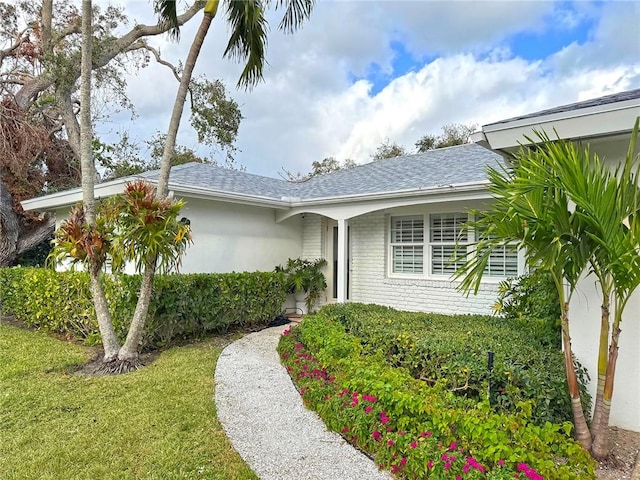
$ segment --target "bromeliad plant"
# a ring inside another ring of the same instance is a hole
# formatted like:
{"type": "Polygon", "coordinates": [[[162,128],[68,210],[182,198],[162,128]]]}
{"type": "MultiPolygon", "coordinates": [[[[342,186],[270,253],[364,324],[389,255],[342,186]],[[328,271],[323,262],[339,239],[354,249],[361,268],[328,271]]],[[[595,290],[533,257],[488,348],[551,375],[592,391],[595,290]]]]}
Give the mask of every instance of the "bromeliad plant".
{"type": "Polygon", "coordinates": [[[90,225],[86,222],[82,205],[73,208],[69,219],[64,221],[56,233],[51,259],[57,263],[69,260],[72,265],[80,264],[92,274],[92,292],[98,313],[100,331],[104,348],[103,371],[109,373],[120,373],[140,367],[138,350],[143,334],[156,266],[161,270],[167,271],[179,267],[182,256],[191,241],[191,233],[188,223],[176,220],[185,202],[168,198],[157,199],[153,185],[143,181],[128,182],[122,195],[114,196],[99,205],[94,224],[90,225]],[[113,326],[104,289],[93,284],[93,278],[99,279],[106,261],[111,260],[111,268],[114,273],[120,272],[129,262],[142,272],[140,292],[125,342],[121,346],[113,326]]]}

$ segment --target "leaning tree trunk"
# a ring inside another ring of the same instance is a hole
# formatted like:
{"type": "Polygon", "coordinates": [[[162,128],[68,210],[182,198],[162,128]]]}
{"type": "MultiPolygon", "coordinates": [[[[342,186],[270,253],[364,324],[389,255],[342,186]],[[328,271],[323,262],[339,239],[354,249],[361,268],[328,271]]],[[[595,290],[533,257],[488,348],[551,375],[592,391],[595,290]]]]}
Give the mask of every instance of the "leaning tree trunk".
{"type": "MultiPolygon", "coordinates": [[[[92,153],[92,132],[90,111],[91,91],[92,55],[92,0],[82,0],[82,47],[81,70],[80,107],[80,154],[83,207],[88,228],[94,228],[96,218],[94,189],[95,173],[95,166],[92,153]]],[[[104,361],[110,361],[117,355],[119,344],[111,320],[105,294],[99,277],[101,265],[97,265],[90,259],[91,268],[89,268],[92,296],[104,349],[104,361]]]]}
{"type": "Polygon", "coordinates": [[[118,354],[118,368],[121,372],[134,370],[140,367],[138,348],[140,344],[144,333],[145,323],[151,298],[153,282],[156,268],[156,258],[152,258],[147,260],[142,278],[138,301],[136,307],[126,340],[118,354]]]}
{"type": "Polygon", "coordinates": [[[588,451],[590,450],[592,441],[591,436],[584,413],[582,406],[578,381],[573,360],[573,355],[569,330],[568,306],[565,302],[562,313],[562,334],[564,359],[568,388],[571,399],[571,405],[574,422],[576,441],[588,451]]]}
{"type": "Polygon", "coordinates": [[[599,422],[597,428],[593,430],[593,443],[591,451],[593,457],[599,461],[604,460],[609,453],[608,434],[608,430],[612,396],[613,392],[616,366],[618,354],[618,348],[619,336],[621,331],[620,327],[621,315],[616,312],[616,317],[612,329],[608,360],[603,395],[603,399],[599,407],[599,422]]]}
{"type": "Polygon", "coordinates": [[[156,197],[163,200],[167,195],[170,170],[178,132],[189,86],[195,65],[205,38],[216,13],[218,5],[218,0],[209,0],[205,6],[203,19],[195,36],[187,57],[175,101],[165,142],[157,186],[156,197]]]}

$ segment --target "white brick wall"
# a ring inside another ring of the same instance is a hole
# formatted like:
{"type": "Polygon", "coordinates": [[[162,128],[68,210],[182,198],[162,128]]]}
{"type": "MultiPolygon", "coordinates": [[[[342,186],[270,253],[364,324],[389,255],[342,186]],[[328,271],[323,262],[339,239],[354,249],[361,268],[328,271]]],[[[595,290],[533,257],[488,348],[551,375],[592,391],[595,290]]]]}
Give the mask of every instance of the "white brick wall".
{"type": "Polygon", "coordinates": [[[467,298],[455,289],[455,283],[446,280],[393,278],[386,277],[386,261],[387,257],[386,244],[386,227],[387,217],[382,213],[376,212],[349,220],[351,228],[351,301],[384,305],[403,310],[416,311],[423,311],[452,314],[490,314],[492,306],[496,299],[496,284],[489,284],[481,288],[477,295],[470,294],[467,298]]]}

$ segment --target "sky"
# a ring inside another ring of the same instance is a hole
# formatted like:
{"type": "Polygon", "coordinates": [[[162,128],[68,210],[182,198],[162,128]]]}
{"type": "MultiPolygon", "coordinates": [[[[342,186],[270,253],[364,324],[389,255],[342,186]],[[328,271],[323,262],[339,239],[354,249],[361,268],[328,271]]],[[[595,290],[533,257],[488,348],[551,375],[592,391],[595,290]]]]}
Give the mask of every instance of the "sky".
{"type": "MultiPolygon", "coordinates": [[[[482,125],[521,114],[640,87],[640,1],[578,2],[529,1],[318,0],[310,20],[294,35],[281,33],[277,28],[282,12],[271,10],[268,15],[270,26],[264,81],[248,92],[235,87],[242,65],[221,57],[230,33],[222,15],[214,19],[194,73],[223,81],[244,115],[238,132],[236,162],[250,173],[278,177],[286,171],[303,174],[310,171],[312,162],[332,156],[340,160],[351,158],[357,163],[369,162],[378,145],[388,140],[415,152],[415,142],[425,134],[438,134],[444,124],[458,123],[482,125]]],[[[129,96],[136,108],[136,119],[125,113],[115,114],[97,126],[97,133],[109,141],[118,131],[127,131],[134,142],[148,139],[155,131],[166,131],[178,84],[168,69],[153,64],[127,77],[129,96]]],[[[175,64],[184,59],[201,18],[200,14],[181,29],[181,42],[173,43],[165,37],[152,38],[149,43],[161,49],[163,57],[175,64]]],[[[185,110],[178,142],[204,155],[223,160],[223,155],[198,144],[185,110]]],[[[154,23],[153,8],[148,0],[112,1],[124,5],[131,19],[144,23],[154,23]]],[[[94,0],[94,4],[106,5],[106,0],[94,0]]]]}

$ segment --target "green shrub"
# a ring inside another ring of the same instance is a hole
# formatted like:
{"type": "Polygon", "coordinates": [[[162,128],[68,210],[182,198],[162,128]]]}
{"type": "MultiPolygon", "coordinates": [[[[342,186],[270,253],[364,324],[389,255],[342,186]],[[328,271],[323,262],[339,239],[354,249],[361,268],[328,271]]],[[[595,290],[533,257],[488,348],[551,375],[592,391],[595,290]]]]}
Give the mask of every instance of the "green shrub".
{"type": "Polygon", "coordinates": [[[284,332],[278,348],[283,363],[297,386],[306,405],[317,411],[329,428],[342,434],[345,439],[373,456],[380,467],[391,470],[398,478],[435,478],[496,479],[513,478],[516,473],[536,472],[544,477],[529,476],[525,478],[570,479],[594,479],[593,464],[588,454],[569,437],[571,423],[535,425],[531,420],[531,402],[521,402],[515,412],[495,413],[486,402],[477,403],[468,398],[454,395],[439,381],[434,386],[412,377],[406,368],[389,366],[383,351],[373,352],[357,337],[346,332],[343,324],[332,313],[341,309],[332,307],[306,319],[299,327],[284,332]]]}
{"type": "MultiPolygon", "coordinates": [[[[211,332],[221,332],[233,327],[251,327],[264,326],[281,312],[286,297],[283,274],[271,272],[246,272],[222,274],[157,275],[154,280],[154,292],[149,309],[143,346],[147,348],[161,347],[177,341],[196,338],[211,332]]],[[[91,343],[99,343],[99,333],[89,290],[89,277],[85,272],[56,272],[50,269],[24,268],[0,268],[0,307],[3,313],[14,315],[27,325],[79,338],[91,343]]],[[[115,329],[122,340],[125,336],[136,305],[141,276],[135,275],[104,276],[103,278],[115,329]]]]}
{"type": "Polygon", "coordinates": [[[561,348],[560,307],[557,290],[552,278],[547,272],[539,271],[512,279],[509,279],[500,283],[498,291],[498,298],[494,308],[497,312],[508,318],[528,323],[533,327],[536,338],[542,342],[561,348]]]}
{"type": "MultiPolygon", "coordinates": [[[[570,399],[566,386],[563,358],[560,350],[540,342],[536,337],[536,324],[489,316],[457,315],[453,316],[399,311],[375,305],[344,304],[326,306],[322,314],[338,319],[345,327],[347,332],[359,338],[366,354],[381,354],[389,365],[405,368],[414,378],[423,380],[430,385],[440,383],[455,394],[477,402],[486,398],[490,378],[487,364],[488,350],[495,353],[494,367],[491,376],[491,406],[497,411],[516,412],[521,401],[533,400],[532,418],[538,424],[569,421],[572,417],[570,399]]],[[[590,398],[583,385],[582,389],[586,403],[590,398]]],[[[587,375],[580,366],[579,371],[581,376],[587,375]]]]}

